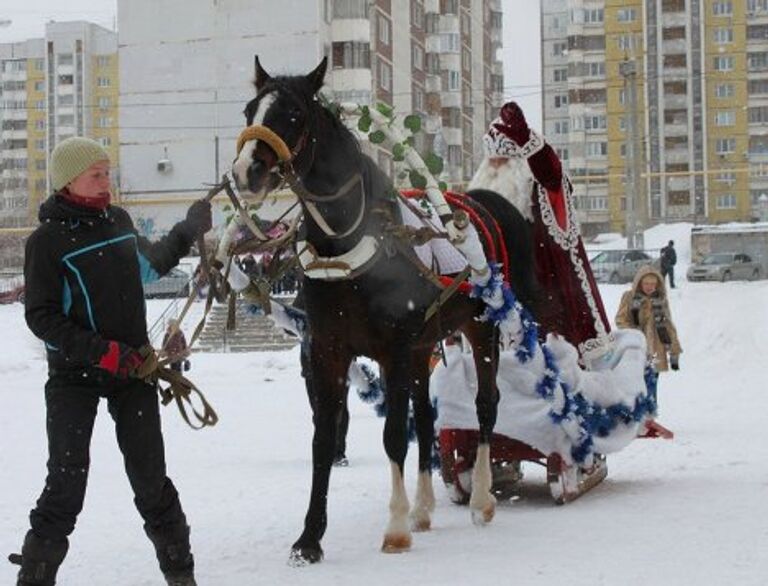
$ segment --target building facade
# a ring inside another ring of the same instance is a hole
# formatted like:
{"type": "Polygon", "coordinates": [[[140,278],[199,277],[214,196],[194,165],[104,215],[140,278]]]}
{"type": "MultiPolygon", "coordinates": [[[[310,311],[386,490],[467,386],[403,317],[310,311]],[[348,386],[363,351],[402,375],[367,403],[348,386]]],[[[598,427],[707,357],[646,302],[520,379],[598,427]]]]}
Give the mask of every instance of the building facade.
{"type": "Polygon", "coordinates": [[[542,0],[542,68],[545,132],[562,154],[575,185],[580,218],[585,233],[624,230],[627,219],[626,209],[632,171],[630,132],[634,120],[637,124],[640,184],[637,193],[635,219],[642,228],[661,221],[719,222],[758,219],[762,194],[767,194],[768,138],[764,129],[768,114],[768,0],[542,0]],[[630,97],[634,87],[636,107],[630,108],[630,97]]]}
{"type": "Polygon", "coordinates": [[[50,153],[59,141],[74,135],[89,136],[101,142],[109,152],[115,169],[119,173],[119,161],[117,115],[118,110],[117,37],[115,33],[91,23],[77,21],[73,22],[51,22],[46,25],[45,38],[16,43],[0,44],[0,159],[0,227],[30,226],[35,224],[39,203],[49,194],[48,161],[50,153]]]}
{"type": "MultiPolygon", "coordinates": [[[[501,45],[501,0],[287,0],[277,5],[236,0],[220,3],[184,0],[169,0],[160,4],[145,0],[117,3],[120,37],[122,200],[133,207],[137,216],[161,232],[168,227],[183,205],[207,191],[206,185],[219,179],[234,159],[236,138],[243,126],[242,107],[253,97],[254,55],[270,74],[310,72],[325,55],[330,60],[324,92],[335,101],[368,104],[380,102],[393,106],[397,114],[417,113],[422,116],[424,131],[418,137],[417,149],[442,155],[447,165],[443,179],[457,186],[467,183],[482,155],[481,138],[502,101],[502,64],[495,58],[501,45]]],[[[399,175],[387,152],[364,143],[364,149],[395,177],[399,175]]]]}

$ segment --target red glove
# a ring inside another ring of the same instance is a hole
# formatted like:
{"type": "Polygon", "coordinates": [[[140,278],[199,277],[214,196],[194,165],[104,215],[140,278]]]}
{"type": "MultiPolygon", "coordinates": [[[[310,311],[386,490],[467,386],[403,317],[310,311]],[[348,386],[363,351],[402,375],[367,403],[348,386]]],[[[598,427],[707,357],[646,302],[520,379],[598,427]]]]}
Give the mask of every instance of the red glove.
{"type": "Polygon", "coordinates": [[[530,130],[525,119],[523,112],[516,102],[512,101],[505,104],[501,109],[500,114],[503,124],[494,124],[495,128],[504,134],[521,147],[527,143],[530,137],[530,130]]]}
{"type": "Polygon", "coordinates": [[[144,359],[139,352],[127,345],[114,341],[109,341],[107,351],[101,356],[97,366],[109,372],[116,377],[124,379],[129,377],[135,369],[139,367],[144,361],[144,359]]]}

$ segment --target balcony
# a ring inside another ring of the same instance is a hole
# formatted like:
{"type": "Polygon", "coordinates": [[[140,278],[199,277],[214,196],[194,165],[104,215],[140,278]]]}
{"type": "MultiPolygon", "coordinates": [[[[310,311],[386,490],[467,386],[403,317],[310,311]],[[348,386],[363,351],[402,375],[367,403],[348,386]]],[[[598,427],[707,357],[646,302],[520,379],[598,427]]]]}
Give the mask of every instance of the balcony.
{"type": "Polygon", "coordinates": [[[664,161],[668,164],[678,164],[685,163],[689,162],[690,158],[690,154],[688,148],[684,149],[672,149],[664,151],[664,161]]]}
{"type": "Polygon", "coordinates": [[[663,54],[667,55],[678,54],[687,54],[687,39],[672,39],[670,40],[664,40],[662,43],[662,50],[663,54]]]}
{"type": "Polygon", "coordinates": [[[688,128],[687,124],[683,123],[679,123],[677,124],[665,124],[663,128],[663,132],[664,136],[675,137],[684,136],[688,136],[688,128]]]}

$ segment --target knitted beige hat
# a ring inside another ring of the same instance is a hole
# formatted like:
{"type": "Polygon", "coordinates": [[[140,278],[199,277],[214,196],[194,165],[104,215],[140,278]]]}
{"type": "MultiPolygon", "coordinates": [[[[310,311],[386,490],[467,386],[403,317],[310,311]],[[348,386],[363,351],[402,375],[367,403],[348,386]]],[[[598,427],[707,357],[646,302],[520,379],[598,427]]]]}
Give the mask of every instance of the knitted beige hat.
{"type": "Polygon", "coordinates": [[[109,156],[105,149],[97,142],[89,138],[83,137],[71,137],[57,144],[51,155],[50,164],[51,186],[56,191],[60,190],[95,163],[101,161],[109,161],[109,156]]]}

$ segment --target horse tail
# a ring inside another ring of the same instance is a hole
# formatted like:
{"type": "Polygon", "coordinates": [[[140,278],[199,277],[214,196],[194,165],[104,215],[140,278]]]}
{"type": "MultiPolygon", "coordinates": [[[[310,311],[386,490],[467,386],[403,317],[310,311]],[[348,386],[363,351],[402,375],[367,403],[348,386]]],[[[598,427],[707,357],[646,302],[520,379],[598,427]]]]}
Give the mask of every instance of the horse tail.
{"type": "Polygon", "coordinates": [[[510,285],[517,298],[536,318],[539,312],[539,305],[541,298],[541,289],[535,273],[535,261],[531,226],[516,207],[496,192],[483,189],[474,189],[467,192],[467,196],[484,207],[500,227],[503,243],[507,250],[509,267],[505,267],[510,279],[510,285]]]}

